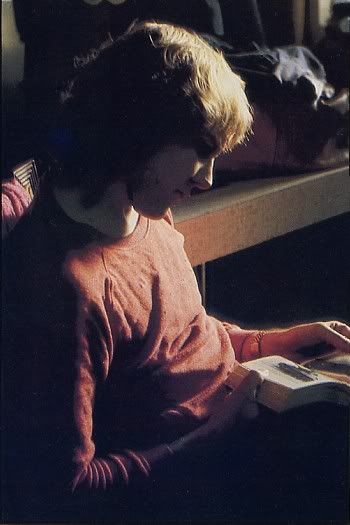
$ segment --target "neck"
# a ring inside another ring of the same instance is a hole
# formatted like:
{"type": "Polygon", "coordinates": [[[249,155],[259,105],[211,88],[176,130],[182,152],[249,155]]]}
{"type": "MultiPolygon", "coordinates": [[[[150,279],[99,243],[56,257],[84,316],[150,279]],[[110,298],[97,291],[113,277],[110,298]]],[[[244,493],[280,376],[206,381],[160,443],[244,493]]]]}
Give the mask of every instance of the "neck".
{"type": "Polygon", "coordinates": [[[76,188],[70,189],[54,188],[53,192],[56,200],[65,213],[73,220],[79,223],[87,224],[99,232],[114,239],[118,239],[123,238],[129,235],[135,230],[139,216],[132,206],[127,195],[126,184],[121,181],[117,181],[109,186],[100,201],[92,207],[84,208],[81,204],[81,191],[76,188]]]}

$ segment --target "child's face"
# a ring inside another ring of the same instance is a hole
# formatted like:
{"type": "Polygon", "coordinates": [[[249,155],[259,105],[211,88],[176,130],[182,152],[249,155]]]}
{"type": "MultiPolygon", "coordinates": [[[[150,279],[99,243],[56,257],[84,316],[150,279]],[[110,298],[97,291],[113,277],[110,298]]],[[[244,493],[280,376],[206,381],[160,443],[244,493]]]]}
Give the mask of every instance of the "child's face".
{"type": "Polygon", "coordinates": [[[154,219],[158,219],[162,218],[170,207],[182,200],[190,196],[192,189],[197,188],[204,190],[208,189],[212,186],[214,157],[207,159],[199,159],[198,155],[194,149],[174,145],[167,147],[156,154],[151,160],[147,166],[142,179],[133,192],[133,206],[138,213],[147,217],[154,219]]]}

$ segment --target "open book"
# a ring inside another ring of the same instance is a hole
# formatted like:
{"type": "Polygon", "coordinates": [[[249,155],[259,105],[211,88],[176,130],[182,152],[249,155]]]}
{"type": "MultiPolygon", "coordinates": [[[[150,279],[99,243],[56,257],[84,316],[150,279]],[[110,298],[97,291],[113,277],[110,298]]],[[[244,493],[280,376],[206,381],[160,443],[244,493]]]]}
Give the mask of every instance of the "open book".
{"type": "Polygon", "coordinates": [[[301,361],[301,364],[312,370],[319,372],[331,377],[350,384],[350,354],[346,354],[338,351],[331,351],[311,358],[305,359],[301,361]]]}
{"type": "Polygon", "coordinates": [[[257,402],[277,412],[283,412],[292,408],[312,403],[325,401],[342,405],[350,405],[350,384],[330,377],[280,356],[268,356],[241,364],[237,364],[225,382],[230,388],[235,389],[251,370],[255,370],[268,373],[266,378],[258,390],[256,396],[257,402]]]}

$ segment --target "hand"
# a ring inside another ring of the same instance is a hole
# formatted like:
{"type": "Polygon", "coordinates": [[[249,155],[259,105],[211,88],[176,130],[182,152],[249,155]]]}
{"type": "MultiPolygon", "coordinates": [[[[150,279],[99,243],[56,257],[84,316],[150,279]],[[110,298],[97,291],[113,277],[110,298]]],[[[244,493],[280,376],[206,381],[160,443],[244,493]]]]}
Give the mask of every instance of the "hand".
{"type": "Polygon", "coordinates": [[[255,399],[256,392],[264,380],[264,375],[256,371],[250,371],[249,375],[243,380],[235,392],[228,395],[220,411],[210,416],[208,421],[193,431],[187,434],[170,444],[170,447],[173,452],[190,450],[199,446],[204,442],[208,440],[217,438],[227,430],[234,426],[237,416],[240,415],[251,418],[257,415],[258,411],[255,399]]]}
{"type": "Polygon", "coordinates": [[[242,381],[237,389],[228,396],[221,409],[218,413],[212,415],[206,423],[200,427],[201,434],[212,435],[218,435],[234,425],[238,416],[250,418],[258,416],[258,406],[255,400],[257,391],[266,377],[258,371],[251,370],[246,378],[242,381]]]}
{"type": "Polygon", "coordinates": [[[320,322],[298,325],[287,329],[279,330],[271,330],[264,335],[260,343],[261,351],[261,356],[274,355],[280,355],[293,360],[297,359],[297,354],[298,350],[304,347],[313,346],[322,343],[329,345],[334,349],[346,353],[350,353],[350,327],[342,322],[336,321],[329,321],[325,322],[320,322]]]}

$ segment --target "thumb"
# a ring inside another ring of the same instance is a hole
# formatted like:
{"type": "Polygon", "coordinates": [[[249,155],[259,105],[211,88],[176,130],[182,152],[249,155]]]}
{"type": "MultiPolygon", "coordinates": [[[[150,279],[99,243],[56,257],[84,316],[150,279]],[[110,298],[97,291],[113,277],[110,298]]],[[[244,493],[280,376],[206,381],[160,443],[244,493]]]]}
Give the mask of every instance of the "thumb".
{"type": "Polygon", "coordinates": [[[255,400],[259,389],[264,381],[268,376],[269,374],[268,370],[250,370],[246,378],[242,381],[238,387],[238,389],[246,399],[247,398],[251,400],[255,400]]]}
{"type": "Polygon", "coordinates": [[[248,374],[244,377],[236,387],[233,392],[231,398],[231,403],[236,405],[238,410],[247,400],[256,402],[255,401],[257,394],[263,382],[268,375],[268,370],[259,371],[255,370],[250,370],[248,374]]]}
{"type": "Polygon", "coordinates": [[[263,382],[269,374],[267,370],[262,371],[251,371],[251,374],[249,375],[251,383],[250,382],[251,389],[249,389],[248,394],[242,404],[240,412],[240,416],[245,419],[254,419],[258,416],[259,412],[259,408],[256,399],[259,390],[263,382]]]}

